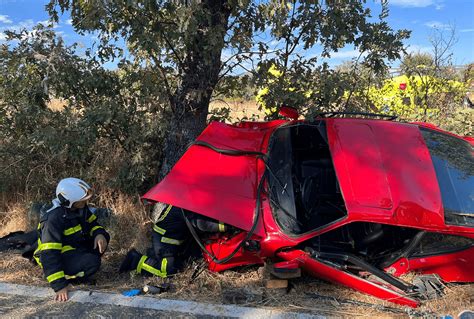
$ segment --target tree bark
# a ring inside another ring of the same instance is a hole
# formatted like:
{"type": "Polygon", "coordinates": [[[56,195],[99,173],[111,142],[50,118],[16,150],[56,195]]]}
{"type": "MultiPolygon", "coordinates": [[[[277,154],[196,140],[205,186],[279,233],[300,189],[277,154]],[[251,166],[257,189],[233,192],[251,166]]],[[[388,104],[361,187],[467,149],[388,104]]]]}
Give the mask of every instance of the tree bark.
{"type": "Polygon", "coordinates": [[[214,89],[218,81],[221,63],[220,59],[230,14],[230,8],[226,0],[209,0],[200,2],[203,10],[197,10],[196,17],[199,26],[190,31],[193,35],[186,47],[187,53],[183,61],[181,83],[173,95],[171,104],[172,111],[165,139],[162,157],[163,161],[158,174],[160,180],[164,177],[183,154],[187,147],[202,131],[206,126],[209,104],[214,89]]]}

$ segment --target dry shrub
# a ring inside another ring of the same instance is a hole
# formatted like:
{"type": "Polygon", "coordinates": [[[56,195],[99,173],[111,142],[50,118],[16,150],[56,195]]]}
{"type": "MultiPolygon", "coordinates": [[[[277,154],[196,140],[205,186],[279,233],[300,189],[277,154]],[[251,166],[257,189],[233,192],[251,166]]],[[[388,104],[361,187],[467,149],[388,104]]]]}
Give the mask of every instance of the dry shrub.
{"type": "Polygon", "coordinates": [[[140,197],[128,195],[121,193],[117,193],[111,190],[101,192],[99,199],[100,206],[108,208],[112,213],[109,220],[105,225],[111,235],[110,250],[113,251],[123,252],[128,251],[132,246],[139,250],[143,250],[150,244],[150,230],[153,223],[147,212],[146,208],[140,201],[140,197]]]}
{"type": "Polygon", "coordinates": [[[26,205],[20,202],[13,203],[6,203],[2,206],[6,208],[0,212],[0,237],[4,236],[12,232],[20,230],[27,231],[29,227],[28,222],[26,205]]]}
{"type": "Polygon", "coordinates": [[[265,117],[265,113],[257,108],[259,107],[256,102],[252,100],[247,101],[239,100],[216,100],[210,103],[209,109],[211,114],[215,110],[225,108],[230,108],[230,118],[231,122],[237,122],[242,119],[246,119],[247,118],[257,120],[263,120],[265,117]]]}

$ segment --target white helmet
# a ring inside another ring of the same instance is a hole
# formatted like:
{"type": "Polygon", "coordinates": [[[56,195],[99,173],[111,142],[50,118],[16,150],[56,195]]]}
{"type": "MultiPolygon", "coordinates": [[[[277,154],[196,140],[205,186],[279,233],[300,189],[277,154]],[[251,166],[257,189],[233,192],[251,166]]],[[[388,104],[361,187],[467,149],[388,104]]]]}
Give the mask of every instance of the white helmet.
{"type": "Polygon", "coordinates": [[[93,193],[91,187],[85,182],[80,179],[71,177],[63,179],[58,183],[56,190],[56,195],[59,202],[63,207],[71,208],[74,203],[80,201],[89,199],[93,193]]]}

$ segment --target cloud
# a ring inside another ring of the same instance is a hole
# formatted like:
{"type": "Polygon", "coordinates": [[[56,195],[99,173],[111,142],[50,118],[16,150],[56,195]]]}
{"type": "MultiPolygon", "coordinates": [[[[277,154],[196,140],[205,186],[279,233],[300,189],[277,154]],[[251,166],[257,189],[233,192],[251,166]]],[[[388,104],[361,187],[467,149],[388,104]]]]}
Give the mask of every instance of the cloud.
{"type": "Polygon", "coordinates": [[[32,19],[28,19],[23,21],[22,21],[17,25],[9,26],[8,29],[13,29],[18,30],[23,28],[27,29],[31,29],[35,24],[33,20],[32,19]]]}
{"type": "Polygon", "coordinates": [[[436,11],[437,10],[442,10],[445,6],[443,2],[445,0],[389,0],[390,5],[398,6],[406,8],[413,7],[418,8],[422,8],[431,6],[435,6],[436,11]]]}
{"type": "Polygon", "coordinates": [[[15,31],[17,32],[23,29],[25,29],[29,30],[35,25],[33,20],[32,19],[28,19],[28,20],[21,21],[20,23],[14,25],[10,25],[2,27],[0,27],[0,32],[2,35],[0,38],[3,41],[5,41],[5,35],[3,31],[7,31],[5,30],[11,31],[15,31]]]}
{"type": "Polygon", "coordinates": [[[407,7],[426,7],[435,4],[435,1],[431,0],[390,0],[389,3],[396,6],[407,7]]]}
{"type": "Polygon", "coordinates": [[[4,33],[0,32],[0,42],[4,42],[6,39],[6,35],[4,33]]]}
{"type": "Polygon", "coordinates": [[[59,27],[58,24],[53,21],[52,21],[48,19],[46,20],[38,21],[37,24],[42,24],[44,26],[50,26],[54,29],[58,28],[59,27]]]}
{"type": "Polygon", "coordinates": [[[66,19],[66,24],[68,25],[72,25],[72,19],[68,19],[67,21],[66,19]]]}
{"type": "Polygon", "coordinates": [[[462,29],[459,31],[464,33],[465,32],[474,32],[474,28],[470,28],[472,29],[462,29]]]}
{"type": "Polygon", "coordinates": [[[12,20],[10,20],[8,15],[0,15],[0,23],[9,24],[13,23],[12,22],[12,20]]]}
{"type": "Polygon", "coordinates": [[[432,53],[432,48],[428,46],[422,46],[414,44],[415,45],[410,45],[406,47],[406,50],[408,54],[425,53],[432,53]]]}
{"type": "Polygon", "coordinates": [[[452,27],[448,24],[437,21],[430,21],[425,23],[424,24],[424,25],[431,28],[444,30],[449,29],[452,27]]]}
{"type": "MultiPolygon", "coordinates": [[[[358,50],[352,50],[348,51],[342,51],[330,53],[331,57],[331,58],[338,59],[342,59],[355,58],[359,57],[360,53],[360,51],[358,50]]],[[[367,53],[363,53],[362,56],[365,56],[366,54],[367,53]]]]}

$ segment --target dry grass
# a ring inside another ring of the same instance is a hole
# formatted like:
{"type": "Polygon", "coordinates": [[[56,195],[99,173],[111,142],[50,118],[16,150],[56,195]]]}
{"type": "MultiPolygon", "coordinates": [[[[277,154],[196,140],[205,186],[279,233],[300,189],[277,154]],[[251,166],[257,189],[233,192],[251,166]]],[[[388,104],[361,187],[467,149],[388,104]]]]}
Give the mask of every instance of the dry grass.
{"type": "MultiPolygon", "coordinates": [[[[292,281],[289,293],[276,292],[264,289],[264,275],[262,269],[251,268],[237,271],[227,271],[223,273],[212,273],[205,270],[196,279],[192,279],[195,264],[189,266],[181,273],[170,279],[143,277],[131,274],[118,275],[118,269],[121,261],[128,249],[134,247],[143,252],[149,246],[151,219],[143,206],[139,203],[138,198],[104,191],[97,201],[98,205],[109,208],[114,212],[106,225],[112,237],[108,251],[104,257],[101,270],[96,276],[98,286],[78,288],[115,292],[122,292],[129,289],[141,287],[146,284],[159,284],[169,280],[175,287],[169,292],[159,295],[159,298],[171,298],[218,303],[222,302],[223,292],[234,289],[243,289],[249,293],[263,296],[263,302],[249,302],[248,305],[266,306],[285,310],[300,311],[310,311],[333,316],[348,317],[358,316],[371,317],[393,317],[402,315],[391,312],[384,312],[376,307],[354,306],[332,300],[311,299],[306,293],[315,293],[340,299],[348,299],[396,308],[403,308],[357,292],[307,276],[292,281]]],[[[42,275],[42,270],[17,254],[3,252],[0,256],[0,281],[43,286],[48,286],[42,275]]],[[[474,305],[474,284],[466,285],[448,286],[444,297],[424,303],[417,311],[457,315],[462,309],[472,309],[474,305]]],[[[8,209],[0,214],[0,237],[12,231],[28,228],[26,204],[16,203],[7,205],[8,209]]]]}
{"type": "Polygon", "coordinates": [[[4,205],[0,205],[5,209],[2,211],[0,211],[0,237],[4,236],[11,232],[19,230],[24,230],[30,228],[28,224],[27,211],[25,208],[25,204],[21,202],[14,202],[10,203],[5,203],[4,205]]]}
{"type": "Polygon", "coordinates": [[[47,106],[47,107],[53,111],[61,111],[66,107],[67,103],[67,101],[63,99],[54,99],[50,100],[47,106]]]}
{"type": "Polygon", "coordinates": [[[263,111],[258,110],[258,107],[255,101],[229,100],[216,100],[210,103],[210,111],[216,110],[222,108],[230,108],[230,115],[232,122],[237,122],[243,119],[262,120],[264,119],[265,115],[263,111]]]}

